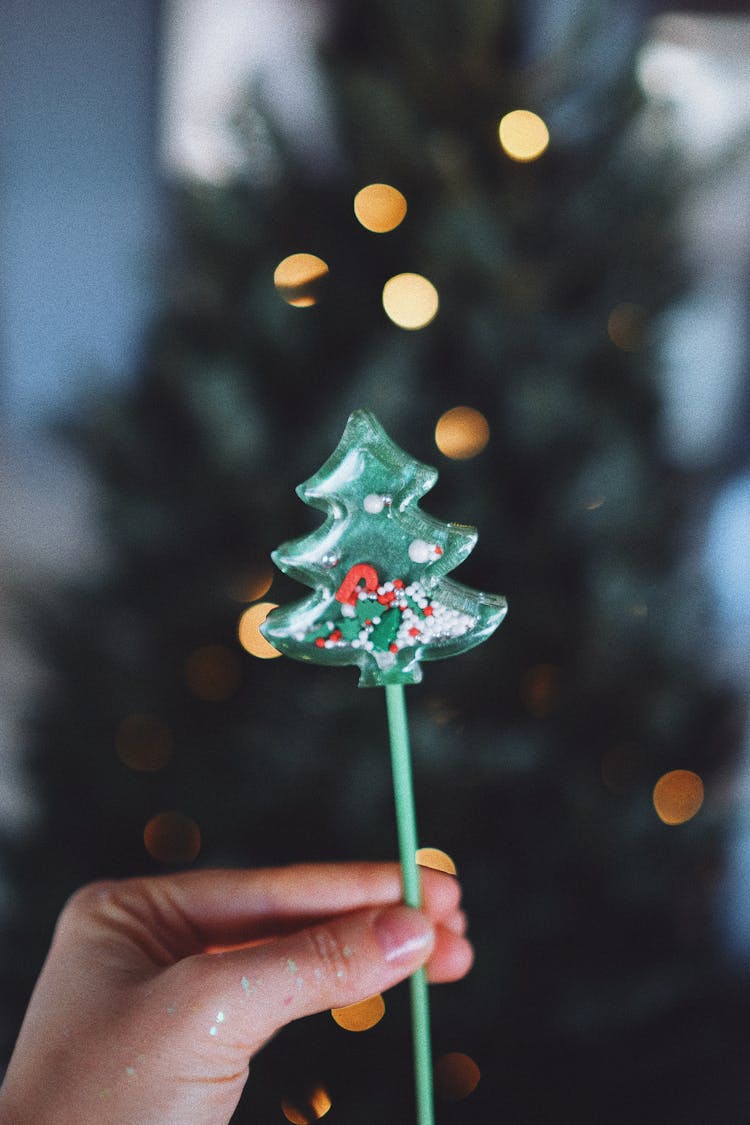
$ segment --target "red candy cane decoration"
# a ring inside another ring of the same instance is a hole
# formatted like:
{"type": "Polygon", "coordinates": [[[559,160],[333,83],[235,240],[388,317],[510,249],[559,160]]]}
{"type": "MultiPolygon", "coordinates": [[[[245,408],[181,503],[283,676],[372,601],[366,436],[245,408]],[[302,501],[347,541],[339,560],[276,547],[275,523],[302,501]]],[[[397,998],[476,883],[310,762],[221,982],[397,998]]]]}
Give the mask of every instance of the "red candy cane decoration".
{"type": "Polygon", "coordinates": [[[363,582],[365,590],[369,592],[377,589],[379,584],[377,572],[372,565],[365,563],[360,563],[352,566],[340,586],[335,595],[336,600],[344,604],[355,605],[363,582]]]}

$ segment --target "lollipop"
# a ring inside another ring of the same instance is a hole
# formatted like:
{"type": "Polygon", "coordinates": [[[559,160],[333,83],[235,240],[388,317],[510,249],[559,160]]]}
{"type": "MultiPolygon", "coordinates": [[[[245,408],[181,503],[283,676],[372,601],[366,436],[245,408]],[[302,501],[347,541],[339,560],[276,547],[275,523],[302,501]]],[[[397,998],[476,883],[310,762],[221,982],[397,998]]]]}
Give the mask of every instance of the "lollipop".
{"type": "MultiPolygon", "coordinates": [[[[308,662],[359,667],[359,685],[385,687],[390,738],[396,812],[405,903],[417,907],[422,903],[419,870],[416,862],[417,840],[404,686],[422,680],[421,662],[450,656],[465,651],[489,637],[507,613],[506,599],[465,587],[447,576],[473,549],[478,535],[472,527],[440,521],[419,510],[418,501],[437,481],[437,471],[417,461],[392,442],[372,413],[361,409],[351,415],[337,448],[318,472],[296,490],[304,502],[325,512],[327,518],[314,533],[281,546],[271,555],[279,569],[313,589],[303,600],[273,610],[260,629],[268,641],[285,655],[308,662]]],[[[433,1125],[427,978],[422,968],[410,979],[415,1056],[418,1125],[433,1125]]]]}

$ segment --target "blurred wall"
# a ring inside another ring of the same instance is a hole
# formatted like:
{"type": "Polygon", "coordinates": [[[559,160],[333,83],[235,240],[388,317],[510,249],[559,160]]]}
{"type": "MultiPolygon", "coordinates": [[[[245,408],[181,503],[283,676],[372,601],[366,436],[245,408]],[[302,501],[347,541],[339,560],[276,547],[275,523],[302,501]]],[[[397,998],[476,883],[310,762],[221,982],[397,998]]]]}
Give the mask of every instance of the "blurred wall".
{"type": "Polygon", "coordinates": [[[155,171],[155,122],[157,33],[160,5],[152,0],[130,0],[125,4],[102,4],[92,0],[2,0],[0,7],[0,251],[0,415],[9,426],[26,425],[71,399],[87,366],[116,371],[128,368],[150,303],[151,250],[158,227],[158,192],[155,171]]]}
{"type": "Polygon", "coordinates": [[[0,816],[6,825],[21,826],[34,810],[19,778],[20,723],[29,686],[42,674],[22,644],[23,622],[16,621],[12,591],[18,576],[33,584],[93,563],[97,556],[91,514],[92,488],[75,460],[52,444],[43,429],[59,410],[71,409],[89,377],[122,378],[131,371],[153,303],[153,278],[161,221],[155,134],[160,3],[148,0],[101,4],[93,0],[0,0],[0,601],[0,816]]]}

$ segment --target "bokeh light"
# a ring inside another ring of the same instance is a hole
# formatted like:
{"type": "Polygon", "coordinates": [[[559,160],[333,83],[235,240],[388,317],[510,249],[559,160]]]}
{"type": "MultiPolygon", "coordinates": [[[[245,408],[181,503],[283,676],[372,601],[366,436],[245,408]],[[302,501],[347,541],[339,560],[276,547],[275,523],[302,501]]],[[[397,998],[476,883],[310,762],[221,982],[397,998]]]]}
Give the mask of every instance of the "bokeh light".
{"type": "Polygon", "coordinates": [[[527,711],[536,718],[544,718],[548,716],[556,703],[559,692],[559,669],[556,665],[545,663],[532,666],[524,675],[521,684],[521,700],[527,711]]]}
{"type": "Polygon", "coordinates": [[[338,1025],[347,1031],[362,1032],[370,1029],[380,1022],[385,1013],[385,1002],[382,994],[377,994],[362,1001],[344,1007],[331,1009],[331,1016],[338,1025]]]}
{"type": "Polygon", "coordinates": [[[329,273],[329,267],[323,259],[309,253],[295,253],[280,261],[274,273],[274,284],[279,295],[289,304],[297,308],[311,307],[319,301],[329,273]]]}
{"type": "Polygon", "coordinates": [[[389,185],[381,183],[375,183],[362,188],[355,197],[354,202],[355,215],[364,228],[375,233],[384,233],[392,231],[403,221],[407,211],[407,201],[399,190],[389,185]]]}
{"type": "Polygon", "coordinates": [[[457,874],[456,866],[452,858],[445,852],[439,849],[432,847],[422,847],[417,850],[416,855],[416,861],[419,866],[428,867],[437,870],[443,871],[453,875],[457,874]]]}
{"type": "Polygon", "coordinates": [[[474,1060],[467,1055],[459,1052],[451,1052],[441,1056],[437,1061],[434,1070],[434,1082],[436,1095],[443,1100],[453,1102],[463,1100],[472,1094],[480,1081],[481,1074],[480,1069],[474,1060]]]}
{"type": "Polygon", "coordinates": [[[400,327],[410,330],[421,329],[430,323],[437,314],[439,303],[438,293],[434,285],[423,276],[415,273],[402,273],[389,279],[384,286],[382,297],[383,306],[388,317],[400,327]]]}
{"type": "Polygon", "coordinates": [[[669,772],[660,777],[653,790],[653,803],[658,816],[666,825],[679,825],[693,818],[701,808],[704,798],[704,788],[702,780],[697,774],[690,770],[678,769],[669,772]]]}
{"type": "Polygon", "coordinates": [[[240,663],[236,654],[226,646],[217,644],[210,644],[196,648],[190,653],[185,664],[185,676],[189,690],[202,701],[221,702],[231,697],[239,686],[241,675],[240,663]]]}
{"type": "Polygon", "coordinates": [[[476,409],[466,406],[457,406],[445,412],[438,420],[435,431],[435,441],[440,452],[447,457],[457,460],[468,460],[482,452],[488,443],[490,435],[489,425],[484,415],[476,409]]]}
{"type": "Polygon", "coordinates": [[[238,635],[241,646],[249,653],[261,659],[270,659],[283,655],[260,633],[260,627],[272,609],[276,608],[276,603],[266,602],[261,602],[249,607],[241,616],[238,625],[238,635]]]}
{"type": "Polygon", "coordinates": [[[282,1113],[292,1125],[308,1125],[326,1115],[331,1108],[332,1104],[329,1094],[323,1086],[318,1086],[302,1101],[298,1100],[284,1099],[281,1104],[282,1113]]]}
{"type": "Polygon", "coordinates": [[[163,768],[171,757],[173,746],[172,732],[166,724],[156,717],[148,714],[135,713],[126,717],[118,726],[115,736],[115,747],[117,755],[124,764],[135,771],[154,772],[163,768]]]}
{"type": "Polygon", "coordinates": [[[645,341],[647,321],[647,313],[643,306],[628,302],[623,302],[614,307],[609,315],[607,325],[607,333],[613,344],[621,350],[628,352],[636,352],[642,348],[645,341]]]}
{"type": "Polygon", "coordinates": [[[228,593],[235,601],[246,603],[257,601],[266,595],[272,584],[274,576],[273,568],[267,559],[257,561],[231,583],[228,593]]]}
{"type": "Polygon", "coordinates": [[[509,157],[515,161],[523,163],[532,161],[540,157],[549,146],[549,131],[544,121],[535,113],[521,108],[507,113],[499,123],[499,137],[502,148],[509,157]]]}
{"type": "Polygon", "coordinates": [[[143,838],[147,852],[155,859],[167,865],[192,863],[197,857],[201,848],[201,834],[198,824],[190,817],[178,811],[164,811],[151,818],[144,828],[143,838]]]}

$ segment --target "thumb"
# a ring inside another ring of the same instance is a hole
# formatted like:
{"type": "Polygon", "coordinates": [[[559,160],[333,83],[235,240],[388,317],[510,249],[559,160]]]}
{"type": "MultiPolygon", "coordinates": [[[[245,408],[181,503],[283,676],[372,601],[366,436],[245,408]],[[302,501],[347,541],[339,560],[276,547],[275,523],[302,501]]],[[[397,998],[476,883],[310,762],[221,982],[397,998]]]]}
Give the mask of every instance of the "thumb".
{"type": "Polygon", "coordinates": [[[409,976],[428,959],[434,947],[435,934],[429,919],[419,910],[400,905],[364,910],[335,918],[253,948],[196,958],[212,971],[202,975],[211,996],[203,996],[208,1007],[219,1007],[226,1015],[212,1033],[217,1036],[230,1028],[229,1013],[234,1017],[231,1022],[247,1044],[259,1045],[288,1023],[300,1017],[351,1004],[389,988],[409,976]]]}

